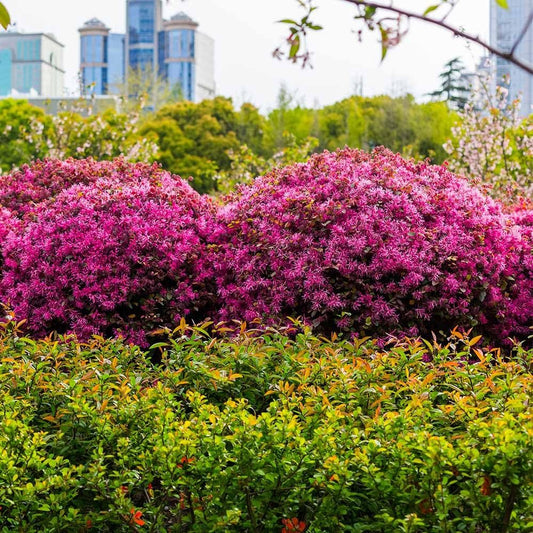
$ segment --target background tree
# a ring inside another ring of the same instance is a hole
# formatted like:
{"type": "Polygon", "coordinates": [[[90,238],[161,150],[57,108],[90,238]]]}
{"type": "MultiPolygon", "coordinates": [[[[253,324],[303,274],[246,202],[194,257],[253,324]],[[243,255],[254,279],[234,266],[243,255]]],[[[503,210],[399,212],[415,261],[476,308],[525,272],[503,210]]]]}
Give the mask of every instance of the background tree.
{"type": "Polygon", "coordinates": [[[248,104],[241,113],[234,109],[231,98],[217,97],[211,100],[205,100],[197,104],[185,101],[167,105],[146,119],[141,129],[142,134],[154,133],[160,150],[158,161],[168,170],[185,178],[192,177],[192,184],[197,191],[204,192],[216,189],[216,176],[219,171],[229,170],[231,163],[228,151],[238,149],[241,144],[248,144],[256,146],[261,135],[262,122],[258,110],[248,104]],[[248,121],[246,127],[243,126],[244,121],[248,121]]]}
{"type": "Polygon", "coordinates": [[[44,157],[48,154],[50,146],[47,142],[53,135],[53,126],[51,117],[47,116],[42,110],[30,104],[24,99],[0,99],[0,171],[8,171],[13,167],[18,167],[35,159],[44,157]]]}
{"type": "Polygon", "coordinates": [[[111,88],[113,93],[118,95],[121,99],[121,110],[127,113],[137,113],[140,111],[156,111],[165,105],[175,102],[183,100],[183,94],[181,86],[178,84],[172,85],[155,71],[153,67],[148,67],[144,69],[137,69],[129,68],[127,74],[126,81],[112,83],[111,88]]]}
{"type": "Polygon", "coordinates": [[[451,170],[464,175],[475,183],[488,187],[491,195],[505,202],[514,202],[518,196],[532,199],[533,195],[533,114],[524,119],[520,118],[520,99],[509,100],[507,86],[497,86],[495,93],[491,91],[492,82],[490,76],[480,79],[480,88],[474,92],[464,109],[459,115],[459,120],[452,129],[451,139],[444,146],[450,157],[449,162],[451,170]]]}
{"type": "Polygon", "coordinates": [[[428,94],[437,100],[442,100],[447,102],[451,109],[462,110],[468,100],[469,87],[468,87],[465,76],[465,68],[460,58],[456,57],[447,62],[444,66],[444,70],[439,76],[441,81],[441,85],[439,89],[428,94]]]}

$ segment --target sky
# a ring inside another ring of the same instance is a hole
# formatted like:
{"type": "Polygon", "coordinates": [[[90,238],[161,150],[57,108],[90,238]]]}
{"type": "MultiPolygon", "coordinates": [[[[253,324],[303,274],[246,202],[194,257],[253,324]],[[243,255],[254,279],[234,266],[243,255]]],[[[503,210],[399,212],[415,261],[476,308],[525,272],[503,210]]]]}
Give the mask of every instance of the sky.
{"type": "MultiPolygon", "coordinates": [[[[409,92],[420,101],[427,100],[427,94],[440,86],[438,76],[447,60],[460,56],[468,67],[473,68],[483,50],[475,45],[467,46],[465,42],[434,26],[414,21],[411,25],[409,33],[398,47],[390,51],[382,64],[377,33],[363,33],[363,42],[359,42],[356,33],[359,27],[353,19],[354,7],[342,0],[317,0],[318,9],[313,15],[313,22],[324,26],[324,30],[312,34],[309,43],[312,54],[312,68],[304,68],[272,57],[272,51],[286,38],[287,30],[278,20],[300,14],[295,0],[163,0],[165,18],[179,11],[184,11],[199,23],[199,30],[215,39],[215,75],[217,94],[232,97],[236,105],[248,100],[265,112],[275,107],[280,87],[283,83],[299,104],[313,107],[326,105],[361,91],[364,95],[389,94],[396,96],[409,92]]],[[[98,17],[115,32],[125,32],[125,0],[3,0],[19,31],[52,33],[66,46],[64,58],[67,90],[72,93],[76,91],[79,66],[79,29],[89,18],[98,17]]],[[[489,30],[489,0],[460,0],[449,22],[485,39],[489,30]]],[[[396,0],[395,5],[420,12],[435,1],[429,0],[396,0]]]]}

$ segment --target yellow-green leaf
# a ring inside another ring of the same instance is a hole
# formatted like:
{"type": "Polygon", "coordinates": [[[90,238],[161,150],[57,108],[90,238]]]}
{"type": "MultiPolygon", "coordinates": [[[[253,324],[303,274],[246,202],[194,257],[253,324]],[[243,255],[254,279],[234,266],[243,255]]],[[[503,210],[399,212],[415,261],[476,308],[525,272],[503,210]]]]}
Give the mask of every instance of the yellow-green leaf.
{"type": "Polygon", "coordinates": [[[3,4],[3,3],[0,2],[0,24],[4,29],[8,29],[7,28],[11,22],[10,16],[9,13],[3,4]]]}

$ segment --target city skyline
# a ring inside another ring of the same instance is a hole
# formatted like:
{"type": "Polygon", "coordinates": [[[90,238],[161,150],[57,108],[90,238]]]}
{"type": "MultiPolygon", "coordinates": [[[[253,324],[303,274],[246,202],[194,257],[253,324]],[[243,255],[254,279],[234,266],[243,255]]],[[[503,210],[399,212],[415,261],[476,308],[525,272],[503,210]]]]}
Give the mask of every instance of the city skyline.
{"type": "MultiPolygon", "coordinates": [[[[324,25],[325,30],[312,35],[310,41],[313,69],[302,69],[288,62],[274,59],[271,52],[286,36],[286,28],[275,21],[299,14],[292,2],[273,0],[267,3],[261,0],[190,0],[163,2],[163,14],[166,18],[183,9],[191,18],[200,22],[202,30],[216,40],[215,72],[218,94],[233,97],[236,104],[249,101],[264,110],[275,107],[280,85],[284,83],[297,100],[308,105],[326,105],[350,95],[362,84],[364,95],[389,93],[395,95],[409,91],[420,100],[428,99],[425,95],[438,87],[438,77],[445,63],[453,57],[462,56],[469,67],[473,68],[482,52],[480,48],[467,47],[465,43],[449,34],[422,23],[413,23],[410,33],[398,48],[390,52],[384,62],[380,64],[380,52],[376,34],[365,34],[362,44],[358,42],[350,7],[339,2],[330,8],[320,8],[315,15],[317,22],[324,25]]],[[[101,18],[113,32],[125,32],[124,0],[94,0],[90,3],[74,3],[63,0],[48,0],[45,4],[37,0],[6,0],[6,4],[19,28],[29,32],[37,30],[54,33],[58,39],[66,44],[65,60],[67,87],[70,93],[75,93],[78,87],[79,51],[79,27],[93,17],[101,18]]],[[[468,27],[471,32],[488,39],[489,0],[470,0],[459,5],[449,22],[468,27]]],[[[408,0],[413,9],[421,9],[428,1],[408,0]]]]}
{"type": "Polygon", "coordinates": [[[182,97],[191,101],[198,101],[215,96],[214,62],[214,40],[197,30],[200,24],[183,12],[174,13],[168,20],[163,18],[161,0],[127,0],[125,5],[126,33],[112,33],[110,28],[101,20],[95,17],[85,22],[79,30],[80,36],[80,57],[81,89],[83,93],[101,95],[119,94],[126,85],[132,91],[128,78],[135,72],[140,72],[142,77],[152,77],[155,85],[158,79],[167,83],[172,90],[178,88],[182,97]]]}

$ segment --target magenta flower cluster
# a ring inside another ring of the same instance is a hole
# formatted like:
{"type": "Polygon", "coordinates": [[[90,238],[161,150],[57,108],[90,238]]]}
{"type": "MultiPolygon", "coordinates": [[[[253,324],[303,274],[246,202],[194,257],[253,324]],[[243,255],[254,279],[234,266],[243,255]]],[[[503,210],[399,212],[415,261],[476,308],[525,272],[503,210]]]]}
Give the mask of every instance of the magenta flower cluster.
{"type": "Polygon", "coordinates": [[[325,153],[312,157],[309,162],[276,170],[237,192],[220,211],[219,218],[223,223],[218,239],[216,264],[223,318],[265,319],[275,323],[283,316],[301,316],[323,331],[345,329],[355,333],[377,335],[392,333],[428,335],[432,331],[448,331],[455,326],[478,326],[480,330],[504,338],[510,335],[525,335],[533,323],[532,256],[531,228],[503,213],[499,204],[443,167],[409,161],[384,149],[377,149],[371,155],[357,150],[345,149],[334,153],[325,153]]]}
{"type": "Polygon", "coordinates": [[[93,334],[110,335],[121,334],[137,344],[146,345],[146,333],[162,325],[172,324],[183,316],[197,319],[204,316],[209,297],[214,291],[205,287],[211,282],[206,277],[208,217],[214,211],[211,202],[194,191],[187,183],[149,165],[70,160],[65,162],[49,161],[26,168],[16,175],[21,178],[18,190],[11,178],[7,180],[9,204],[21,217],[21,231],[12,231],[4,238],[2,254],[4,258],[3,277],[0,287],[2,299],[11,304],[18,317],[27,319],[29,328],[37,335],[45,335],[51,331],[76,332],[83,340],[93,334]],[[29,184],[29,192],[24,191],[24,183],[29,184]],[[33,198],[24,204],[21,198],[33,198]]]}
{"type": "Polygon", "coordinates": [[[424,334],[463,325],[502,341],[509,336],[526,337],[533,322],[533,212],[525,208],[511,212],[443,167],[412,162],[381,148],[371,153],[348,149],[314,156],[308,162],[279,169],[238,190],[218,207],[192,190],[187,183],[151,165],[80,160],[38,162],[0,180],[0,228],[1,268],[0,299],[11,305],[19,318],[26,318],[29,330],[39,336],[53,331],[77,333],[83,340],[93,334],[125,336],[129,341],[147,345],[147,334],[162,326],[174,326],[180,318],[259,321],[263,325],[280,325],[289,317],[300,317],[322,332],[341,331],[360,335],[424,334]]]}

